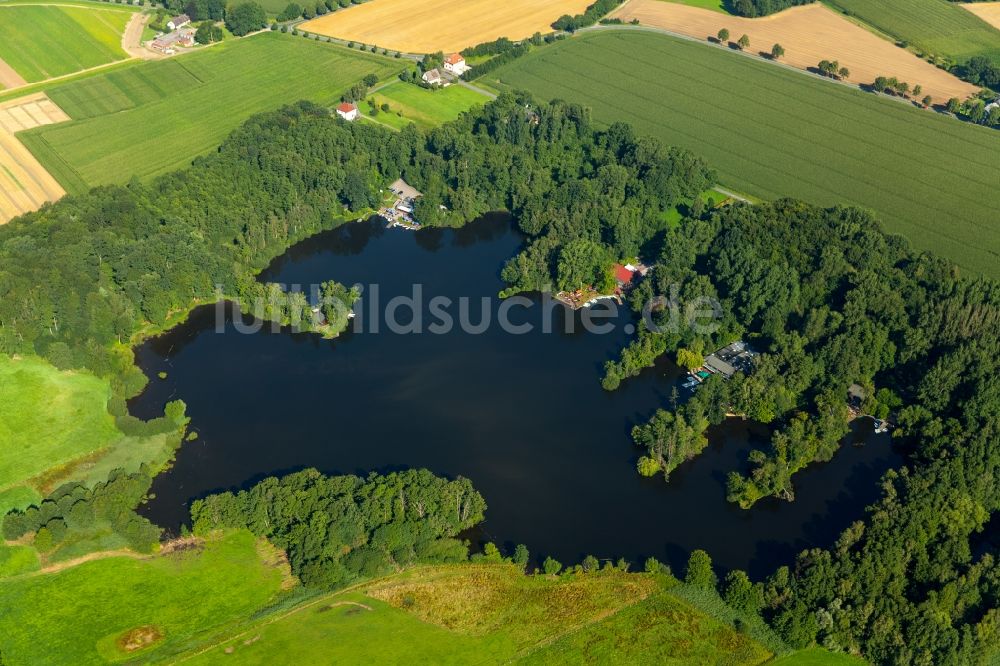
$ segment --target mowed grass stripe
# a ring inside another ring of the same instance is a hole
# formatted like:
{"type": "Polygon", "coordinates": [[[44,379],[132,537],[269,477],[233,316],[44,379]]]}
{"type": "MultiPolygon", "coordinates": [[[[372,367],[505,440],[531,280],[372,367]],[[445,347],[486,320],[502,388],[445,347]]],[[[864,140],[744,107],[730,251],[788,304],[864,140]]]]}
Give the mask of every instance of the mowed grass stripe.
{"type": "Polygon", "coordinates": [[[596,122],[630,121],[641,131],[704,155],[719,171],[724,184],[766,198],[793,196],[825,205],[848,203],[873,209],[890,231],[907,234],[916,247],[935,250],[971,270],[1000,275],[1000,237],[996,212],[1000,207],[1000,133],[977,127],[700,44],[649,33],[622,31],[589,34],[536,52],[496,72],[494,78],[511,87],[525,88],[544,98],[560,97],[592,106],[596,122]]]}
{"type": "MultiPolygon", "coordinates": [[[[779,150],[785,162],[785,166],[777,171],[789,178],[796,177],[815,188],[816,192],[822,192],[836,202],[837,198],[837,191],[824,186],[822,181],[810,179],[803,174],[811,173],[813,165],[809,159],[797,153],[779,150]]],[[[872,190],[871,185],[863,180],[854,179],[848,172],[838,171],[839,175],[850,181],[854,190],[872,190]]],[[[743,136],[744,142],[752,143],[755,150],[767,152],[771,148],[766,140],[743,136]]],[[[883,195],[893,199],[896,206],[909,206],[910,200],[897,193],[879,190],[883,195]]],[[[854,158],[831,147],[830,152],[836,153],[852,162],[855,168],[864,170],[865,165],[862,160],[854,158]]],[[[694,101],[703,104],[712,104],[713,100],[703,95],[692,97],[694,101]]],[[[713,123],[713,128],[721,133],[731,124],[727,122],[713,123]]],[[[761,123],[765,127],[779,131],[787,131],[787,128],[769,123],[761,123]]],[[[599,60],[592,60],[590,70],[597,70],[605,65],[599,60]]],[[[559,86],[558,80],[546,79],[545,85],[559,86]]],[[[939,213],[944,214],[948,212],[945,207],[935,206],[939,213]]],[[[627,93],[628,87],[616,86],[620,92],[627,93]]],[[[756,166],[754,162],[747,160],[747,167],[756,166]]],[[[769,196],[776,197],[782,194],[773,191],[769,196]]],[[[716,148],[723,149],[723,144],[715,143],[716,148]]],[[[583,93],[583,89],[575,89],[577,94],[583,93]]],[[[818,159],[819,155],[814,154],[811,159],[818,159]]],[[[962,243],[962,238],[951,238],[962,243]]],[[[579,63],[587,58],[577,58],[579,63]]],[[[645,101],[652,101],[652,98],[645,97],[645,101]]],[[[740,97],[745,102],[747,98],[740,97]]],[[[960,198],[956,203],[961,203],[960,198]]]]}
{"type": "Polygon", "coordinates": [[[130,109],[164,98],[185,88],[202,84],[176,59],[148,63],[140,66],[52,88],[48,95],[72,118],[77,120],[109,114],[130,109]]]}
{"type": "MultiPolygon", "coordinates": [[[[274,33],[269,33],[234,41],[176,60],[189,76],[205,81],[205,85],[183,84],[165,86],[166,96],[129,109],[22,133],[31,149],[42,148],[36,155],[48,168],[55,152],[87,186],[125,182],[133,176],[148,178],[188,165],[194,157],[210,152],[240,123],[253,114],[306,98],[321,103],[332,103],[342,91],[372,72],[382,79],[402,69],[403,64],[395,60],[362,54],[340,47],[274,33]],[[35,142],[36,137],[44,138],[45,145],[35,142]]],[[[102,76],[53,89],[53,99],[73,99],[68,114],[79,113],[87,95],[98,94],[102,86],[111,85],[102,76]]],[[[152,63],[120,73],[117,82],[126,97],[145,98],[148,92],[141,78],[159,63],[152,63]]],[[[64,182],[67,192],[83,191],[78,182],[64,182]]],[[[55,164],[57,179],[68,173],[55,164]]]]}

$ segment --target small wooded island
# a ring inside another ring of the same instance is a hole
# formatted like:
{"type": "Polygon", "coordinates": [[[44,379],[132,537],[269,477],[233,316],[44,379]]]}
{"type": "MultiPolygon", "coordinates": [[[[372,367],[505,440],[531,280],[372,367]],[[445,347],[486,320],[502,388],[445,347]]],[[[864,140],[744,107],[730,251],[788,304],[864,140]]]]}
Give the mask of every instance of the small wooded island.
{"type": "MultiPolygon", "coordinates": [[[[501,270],[509,294],[601,283],[620,258],[641,256],[653,268],[627,297],[635,310],[658,303],[619,358],[607,363],[602,386],[612,392],[666,353],[695,368],[705,353],[745,339],[757,350],[752,372],[710,378],[685,402],[672,400],[632,434],[643,450],[639,472],[668,475],[705,447],[704,430],[734,412],[773,429],[771,446],[751,454],[749,471],[731,470],[728,498],[744,508],[769,495],[793,500],[795,473],[834,455],[848,429],[847,387],[863,385],[875,411],[893,410],[908,464],[882,478],[880,499],[834,543],[809,549],[759,582],[732,570],[719,581],[704,550],[690,553],[683,584],[654,558],[632,575],[627,561],[601,563],[591,556],[568,568],[548,557],[537,572],[525,548],[486,544],[467,567],[508,566],[518,574],[503,590],[527,586],[567,611],[643,602],[652,627],[674,612],[703,621],[751,663],[816,645],[886,664],[971,663],[999,646],[1000,569],[981,533],[999,506],[997,433],[1000,426],[1000,288],[991,280],[960,277],[955,267],[882,232],[872,215],[852,208],[821,208],[790,200],[709,208],[692,205],[716,181],[711,169],[695,155],[638,135],[626,123],[596,128],[584,107],[508,94],[430,133],[335,120],[326,109],[305,102],[250,119],[214,153],[154,183],[102,188],[61,201],[0,228],[0,352],[11,358],[37,356],[58,369],[91,374],[108,382],[111,426],[128,435],[111,471],[95,453],[41,478],[33,470],[8,473],[3,483],[5,548],[28,563],[5,583],[18,611],[0,617],[4,655],[30,660],[40,642],[29,616],[45,606],[29,561],[50,566],[100,549],[103,542],[145,553],[188,548],[184,567],[208,557],[236,590],[256,579],[267,582],[223,609],[221,589],[205,598],[226,618],[235,651],[251,621],[336,592],[352,603],[366,604],[356,590],[371,589],[376,608],[418,614],[452,603],[407,576],[447,577],[446,569],[406,569],[413,565],[464,562],[470,554],[461,532],[481,522],[486,506],[472,479],[446,480],[422,469],[368,476],[325,476],[313,470],[263,480],[242,492],[213,494],[191,506],[193,535],[164,548],[160,528],[134,513],[189,425],[182,401],[169,404],[163,418],[144,423],[129,414],[124,402],[142,391],[148,380],[133,362],[132,347],[182,320],[194,306],[223,299],[286,303],[263,314],[278,322],[304,321],[324,335],[342,330],[358,293],[333,281],[322,285],[323,306],[301,294],[285,300],[255,276],[291,245],[381,205],[380,191],[402,176],[423,194],[413,202],[413,217],[424,227],[458,226],[489,211],[509,211],[528,240],[501,270]],[[708,329],[683,314],[683,304],[699,299],[719,302],[720,318],[708,329]],[[282,576],[234,568],[264,552],[282,576]],[[689,213],[676,225],[666,214],[681,207],[689,213]]],[[[82,618],[73,649],[81,663],[134,644],[163,660],[180,655],[201,625],[160,615],[167,631],[116,616],[105,621],[82,618]]],[[[94,561],[93,578],[128,580],[139,590],[146,574],[176,595],[155,557],[130,561],[127,575],[94,561]]],[[[486,569],[472,569],[482,589],[501,586],[486,569]]],[[[505,593],[479,601],[508,608],[505,593]]],[[[580,645],[560,644],[561,655],[582,654],[580,645]]],[[[472,622],[455,610],[450,627],[472,622]]],[[[515,620],[493,618],[483,632],[515,620]]],[[[625,612],[615,621],[644,623],[625,612]]],[[[656,652],[632,653],[639,662],[656,652]]]]}

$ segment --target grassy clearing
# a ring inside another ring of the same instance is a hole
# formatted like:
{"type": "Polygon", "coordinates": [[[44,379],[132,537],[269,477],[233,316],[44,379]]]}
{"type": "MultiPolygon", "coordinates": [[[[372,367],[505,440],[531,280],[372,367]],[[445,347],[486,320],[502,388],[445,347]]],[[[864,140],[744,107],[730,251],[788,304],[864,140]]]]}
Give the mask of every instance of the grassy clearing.
{"type": "Polygon", "coordinates": [[[833,653],[817,648],[803,650],[771,662],[770,666],[862,666],[868,663],[861,658],[843,654],[833,653]]]}
{"type": "Polygon", "coordinates": [[[268,33],[233,41],[165,63],[151,63],[50,88],[49,94],[75,121],[18,135],[41,162],[71,194],[85,191],[89,186],[125,182],[134,175],[145,179],[187,166],[194,158],[213,150],[227,134],[250,115],[302,99],[332,103],[342,91],[372,72],[383,79],[404,67],[400,62],[287,35],[268,33]]]}
{"type": "MultiPolygon", "coordinates": [[[[490,99],[468,88],[456,84],[440,90],[432,91],[410,84],[399,82],[388,86],[372,96],[378,105],[389,104],[391,110],[387,113],[379,113],[374,119],[398,128],[412,122],[423,128],[430,128],[455,119],[462,113],[477,105],[483,105],[490,99]]],[[[362,111],[368,113],[368,107],[362,104],[362,111]]]]}
{"type": "Polygon", "coordinates": [[[579,663],[582,653],[601,662],[696,664],[760,664],[771,655],[765,648],[664,592],[671,582],[650,576],[604,573],[560,578],[526,577],[509,565],[476,565],[421,567],[351,591],[326,597],[285,615],[244,628],[240,635],[206,650],[188,663],[211,664],[236,660],[244,664],[267,664],[279,661],[339,663],[363,660],[374,663],[505,663],[524,659],[546,663],[579,663]]]}
{"type": "MultiPolygon", "coordinates": [[[[0,441],[4,441],[3,454],[0,463],[0,490],[18,486],[51,468],[60,466],[109,446],[122,437],[107,409],[110,387],[107,381],[84,372],[61,372],[43,360],[30,358],[16,359],[0,356],[0,385],[4,386],[4,400],[0,402],[0,441]]],[[[29,491],[19,491],[27,497],[29,491]]]]}
{"type": "Polygon", "coordinates": [[[811,77],[711,47],[665,36],[631,31],[607,31],[585,35],[533,53],[494,73],[488,83],[526,89],[543,98],[561,98],[588,105],[597,123],[631,122],[638,130],[700,154],[719,171],[721,184],[765,199],[792,196],[823,205],[854,204],[874,210],[889,231],[906,235],[915,247],[933,251],[974,272],[1000,276],[1000,231],[996,224],[996,210],[1000,209],[999,133],[811,77]]]}
{"type": "Polygon", "coordinates": [[[828,4],[865,22],[925,54],[946,57],[960,62],[977,55],[986,56],[1000,63],[1000,30],[996,29],[955,3],[947,0],[827,0],[828,4]]]}
{"type": "Polygon", "coordinates": [[[24,545],[10,545],[0,544],[0,579],[31,572],[37,570],[40,566],[39,557],[34,548],[24,545]]]}
{"type": "Polygon", "coordinates": [[[0,581],[0,593],[5,601],[5,612],[0,615],[0,649],[9,664],[93,664],[166,654],[181,649],[192,637],[209,634],[237,618],[245,618],[273,599],[281,588],[284,572],[269,562],[250,533],[235,533],[190,549],[145,559],[115,557],[92,561],[56,573],[16,577],[0,581]],[[139,648],[128,652],[120,646],[130,640],[139,648]]]}
{"type": "Polygon", "coordinates": [[[727,6],[727,0],[669,0],[669,1],[684,5],[706,9],[722,13],[728,15],[732,15],[727,6]]]}
{"type": "MultiPolygon", "coordinates": [[[[52,487],[65,481],[76,480],[89,484],[105,480],[111,471],[119,467],[133,473],[144,462],[158,469],[168,462],[176,445],[177,435],[162,434],[145,437],[126,436],[117,427],[106,409],[111,390],[108,381],[85,372],[61,372],[43,360],[35,358],[11,358],[0,355],[0,385],[5,388],[5,399],[0,402],[0,442],[5,443],[0,453],[0,514],[35,503],[52,487]]],[[[67,549],[70,557],[83,552],[120,547],[120,540],[109,542],[102,540],[102,534],[87,535],[94,542],[87,544],[64,544],[59,550],[67,549]]]]}
{"type": "Polygon", "coordinates": [[[0,6],[0,57],[30,83],[127,58],[121,47],[121,36],[132,15],[131,11],[100,10],[66,6],[0,6]]]}

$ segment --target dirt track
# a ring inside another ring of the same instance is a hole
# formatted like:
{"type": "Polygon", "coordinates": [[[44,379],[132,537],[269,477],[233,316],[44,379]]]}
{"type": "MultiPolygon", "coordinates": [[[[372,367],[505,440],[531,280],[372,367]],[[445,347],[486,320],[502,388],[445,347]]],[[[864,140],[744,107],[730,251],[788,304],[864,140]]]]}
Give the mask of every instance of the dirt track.
{"type": "Polygon", "coordinates": [[[1000,2],[984,2],[982,3],[969,3],[960,5],[994,27],[1000,30],[1000,2]]]}
{"type": "Polygon", "coordinates": [[[60,199],[66,192],[14,135],[15,132],[69,120],[68,116],[42,92],[0,104],[0,225],[15,217],[38,209],[46,202],[60,199]]]}
{"type": "Polygon", "coordinates": [[[782,62],[801,69],[814,68],[821,59],[836,60],[851,71],[849,81],[859,84],[871,84],[878,75],[894,76],[912,85],[922,85],[924,95],[931,95],[935,102],[942,103],[952,97],[965,98],[977,92],[977,88],[940,69],[849,21],[819,3],[793,8],[765,18],[751,19],[725,15],[718,12],[656,0],[630,0],[612,15],[627,21],[637,19],[642,24],[705,40],[716,35],[723,27],[730,31],[732,43],[745,34],[750,38],[750,53],[769,52],[773,44],[780,43],[786,52],[782,62]]]}
{"type": "Polygon", "coordinates": [[[551,23],[564,14],[582,13],[594,0],[463,0],[459,3],[448,0],[373,0],[306,22],[300,28],[314,33],[410,53],[451,52],[504,36],[515,40],[529,37],[536,32],[552,32],[551,23]]]}

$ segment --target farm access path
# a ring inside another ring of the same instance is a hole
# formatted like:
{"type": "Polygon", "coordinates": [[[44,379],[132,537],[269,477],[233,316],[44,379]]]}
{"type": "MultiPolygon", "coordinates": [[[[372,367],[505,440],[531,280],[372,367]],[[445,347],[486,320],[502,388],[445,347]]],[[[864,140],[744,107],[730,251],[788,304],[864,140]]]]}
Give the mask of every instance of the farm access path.
{"type": "MultiPolygon", "coordinates": [[[[871,84],[878,76],[894,77],[923,88],[921,95],[930,95],[939,105],[953,97],[964,99],[978,93],[978,88],[923,60],[912,53],[860,27],[819,3],[791,8],[767,17],[751,19],[723,14],[710,10],[658,0],[629,0],[610,15],[627,23],[636,19],[642,27],[664,30],[667,34],[706,43],[712,41],[721,29],[729,29],[732,43],[745,34],[749,37],[751,46],[747,51],[736,51],[750,56],[769,56],[772,45],[779,43],[785,48],[785,55],[775,63],[814,73],[820,60],[834,60],[851,71],[845,83],[857,85],[871,84]]],[[[729,45],[717,45],[722,48],[733,48],[729,45]]]]}

